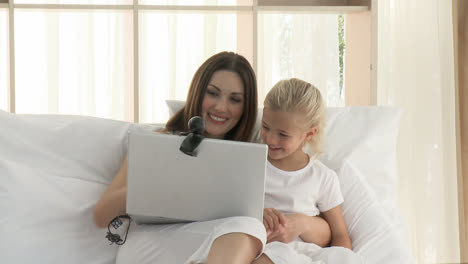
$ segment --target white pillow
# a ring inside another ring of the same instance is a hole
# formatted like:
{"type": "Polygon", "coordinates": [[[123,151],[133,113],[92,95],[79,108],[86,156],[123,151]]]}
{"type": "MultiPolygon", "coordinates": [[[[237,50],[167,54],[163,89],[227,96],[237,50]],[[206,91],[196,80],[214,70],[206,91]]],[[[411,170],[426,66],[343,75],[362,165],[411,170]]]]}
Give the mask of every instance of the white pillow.
{"type": "Polygon", "coordinates": [[[105,236],[107,230],[95,227],[92,216],[94,206],[113,178],[120,167],[126,153],[127,143],[127,133],[131,123],[81,116],[25,115],[17,115],[0,111],[0,212],[0,255],[5,263],[115,263],[117,247],[109,244],[105,236]]]}
{"type": "Polygon", "coordinates": [[[401,228],[401,224],[393,221],[376,198],[374,193],[367,185],[359,171],[350,162],[344,162],[337,171],[341,189],[344,198],[344,202],[341,206],[347,227],[353,246],[353,250],[364,258],[367,263],[391,264],[410,263],[415,263],[412,257],[407,243],[401,228]]]}
{"type": "Polygon", "coordinates": [[[171,117],[179,110],[185,105],[185,101],[175,100],[166,100],[166,105],[168,106],[169,116],[171,117]]]}
{"type": "MultiPolygon", "coordinates": [[[[327,121],[325,137],[327,141],[324,152],[318,157],[324,164],[336,171],[339,176],[345,202],[343,206],[345,220],[355,249],[366,258],[380,261],[369,261],[369,263],[413,263],[405,238],[404,227],[400,213],[396,205],[398,181],[396,167],[396,141],[398,133],[400,110],[392,107],[369,106],[367,107],[327,107],[327,121]]],[[[181,101],[167,100],[170,114],[177,112],[185,103],[181,101]]],[[[262,115],[262,109],[259,109],[253,138],[258,142],[262,115]]]]}
{"type": "Polygon", "coordinates": [[[340,168],[345,161],[355,167],[376,194],[379,201],[385,209],[391,216],[396,216],[392,219],[397,221],[399,217],[396,205],[398,180],[396,158],[396,143],[398,132],[400,114],[400,110],[394,107],[374,106],[369,106],[365,107],[333,107],[327,108],[327,121],[325,132],[327,143],[322,155],[318,158],[325,164],[336,171],[340,168]]]}
{"type": "MultiPolygon", "coordinates": [[[[390,214],[396,213],[397,187],[398,182],[396,168],[396,141],[398,130],[400,111],[395,107],[369,106],[363,107],[328,107],[326,123],[326,145],[323,154],[319,157],[322,162],[329,167],[337,171],[345,160],[355,166],[378,195],[378,199],[390,214]]],[[[252,141],[260,142],[260,135],[261,123],[263,108],[258,108],[252,141]]],[[[169,109],[170,117],[185,105],[185,101],[167,100],[166,103],[169,109]]]]}

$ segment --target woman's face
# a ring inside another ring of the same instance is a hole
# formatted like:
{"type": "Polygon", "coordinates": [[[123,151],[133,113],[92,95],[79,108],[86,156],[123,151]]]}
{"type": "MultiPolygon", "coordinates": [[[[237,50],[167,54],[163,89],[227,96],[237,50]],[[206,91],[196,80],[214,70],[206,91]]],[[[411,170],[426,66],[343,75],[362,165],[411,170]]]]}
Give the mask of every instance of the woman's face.
{"type": "Polygon", "coordinates": [[[205,132],[209,137],[216,138],[223,138],[230,130],[234,128],[242,116],[245,98],[245,90],[240,76],[234,72],[221,70],[215,72],[212,76],[205,93],[202,104],[202,116],[205,121],[205,132]]]}

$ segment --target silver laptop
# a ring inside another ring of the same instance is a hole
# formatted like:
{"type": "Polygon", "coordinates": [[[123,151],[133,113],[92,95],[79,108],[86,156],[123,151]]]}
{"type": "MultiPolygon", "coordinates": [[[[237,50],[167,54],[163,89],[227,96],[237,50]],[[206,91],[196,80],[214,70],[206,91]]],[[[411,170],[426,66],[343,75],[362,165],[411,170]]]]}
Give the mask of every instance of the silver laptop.
{"type": "Polygon", "coordinates": [[[160,134],[150,131],[131,131],[129,135],[128,165],[127,172],[127,212],[135,222],[152,224],[203,221],[234,216],[247,216],[254,217],[262,221],[264,201],[265,171],[267,152],[267,145],[205,138],[198,147],[196,156],[190,156],[178,150],[185,136],[160,134]]]}

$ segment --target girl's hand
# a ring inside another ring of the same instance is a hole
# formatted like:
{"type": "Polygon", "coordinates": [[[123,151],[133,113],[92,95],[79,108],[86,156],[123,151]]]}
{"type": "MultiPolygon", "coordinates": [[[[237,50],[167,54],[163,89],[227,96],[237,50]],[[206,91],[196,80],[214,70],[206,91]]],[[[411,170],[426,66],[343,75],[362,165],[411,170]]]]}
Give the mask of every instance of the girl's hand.
{"type": "Polygon", "coordinates": [[[286,226],[286,219],[284,215],[279,211],[273,208],[264,208],[263,218],[263,222],[267,232],[267,234],[269,234],[273,232],[279,232],[281,226],[283,230],[286,226]]]}
{"type": "Polygon", "coordinates": [[[287,225],[283,227],[284,226],[279,227],[278,231],[274,232],[267,232],[267,243],[271,242],[276,241],[284,243],[288,243],[295,240],[304,230],[305,227],[302,221],[302,214],[291,214],[284,216],[286,220],[287,225]]]}

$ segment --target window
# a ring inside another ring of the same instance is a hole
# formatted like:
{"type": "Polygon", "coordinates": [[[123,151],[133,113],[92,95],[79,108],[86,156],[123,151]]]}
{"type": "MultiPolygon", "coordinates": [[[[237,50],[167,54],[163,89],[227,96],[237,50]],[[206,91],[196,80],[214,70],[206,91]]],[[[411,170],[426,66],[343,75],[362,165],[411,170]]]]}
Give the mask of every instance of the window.
{"type": "Polygon", "coordinates": [[[8,9],[4,9],[0,8],[0,110],[8,111],[9,100],[8,93],[8,82],[9,78],[8,73],[9,58],[8,53],[8,39],[9,41],[8,32],[8,9]]]}
{"type": "Polygon", "coordinates": [[[144,5],[180,5],[201,6],[224,6],[247,5],[252,5],[252,0],[139,0],[139,4],[144,5]]]}
{"type": "Polygon", "coordinates": [[[168,117],[168,113],[165,100],[170,99],[185,100],[192,76],[200,65],[211,55],[224,50],[236,52],[236,32],[237,18],[235,13],[174,13],[146,11],[140,13],[140,50],[140,79],[139,102],[140,122],[164,122],[168,117]]]}
{"type": "Polygon", "coordinates": [[[127,10],[121,11],[104,11],[98,10],[71,11],[16,9],[15,14],[15,45],[16,77],[16,113],[44,113],[79,114],[125,120],[125,111],[130,109],[132,104],[126,102],[126,97],[133,92],[133,57],[132,12],[127,10]]]}
{"type": "MultiPolygon", "coordinates": [[[[312,8],[298,11],[296,7],[255,6],[258,1],[246,0],[138,0],[134,9],[134,0],[15,0],[14,8],[15,22],[15,83],[12,88],[7,88],[7,56],[1,56],[0,67],[0,107],[6,110],[8,89],[15,93],[15,106],[11,110],[18,113],[81,114],[121,120],[151,123],[163,123],[169,118],[165,103],[167,99],[185,100],[191,79],[198,66],[211,55],[224,50],[233,51],[244,55],[256,69],[259,88],[259,105],[272,85],[281,79],[297,77],[315,84],[321,91],[329,106],[344,106],[342,67],[340,61],[339,12],[336,8],[326,14],[319,14],[312,8]]],[[[7,37],[0,36],[0,52],[7,54],[7,37]]],[[[1,23],[2,33],[7,31],[7,23],[1,23]]],[[[6,10],[0,16],[5,22],[8,14],[6,10]]]]}
{"type": "Polygon", "coordinates": [[[264,97],[271,87],[280,80],[295,77],[309,82],[319,88],[324,98],[329,106],[344,106],[344,97],[340,89],[339,41],[338,26],[339,15],[333,14],[277,14],[259,13],[258,68],[258,79],[259,87],[262,87],[260,97],[264,97]]]}
{"type": "Polygon", "coordinates": [[[92,5],[131,5],[133,4],[133,0],[9,0],[14,2],[16,4],[68,4],[92,5]]]}

